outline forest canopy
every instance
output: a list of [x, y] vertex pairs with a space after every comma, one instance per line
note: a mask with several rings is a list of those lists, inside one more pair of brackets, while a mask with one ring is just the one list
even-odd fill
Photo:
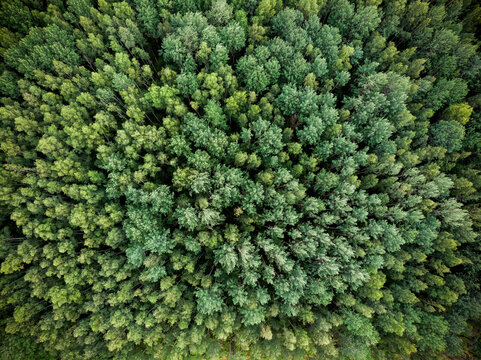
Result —
[[0, 360], [169, 360], [442, 359], [481, 359], [481, 208], [481, 98], [480, 5], [471, 0], [47, 0], [3, 0], [0, 7]]

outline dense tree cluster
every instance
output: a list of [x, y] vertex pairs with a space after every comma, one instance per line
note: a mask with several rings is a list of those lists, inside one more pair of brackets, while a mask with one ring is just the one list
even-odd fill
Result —
[[481, 7], [471, 0], [199, 0], [5, 0], [0, 4], [0, 233], [0, 331], [1, 359], [89, 359], [260, 359], [436, 359], [444, 356], [481, 357], [478, 338], [481, 315], [481, 205], [481, 53], [479, 49]]

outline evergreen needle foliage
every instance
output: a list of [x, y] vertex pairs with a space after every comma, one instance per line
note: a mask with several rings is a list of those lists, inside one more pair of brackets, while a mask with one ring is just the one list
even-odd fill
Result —
[[3, 0], [0, 6], [0, 354], [0, 359], [115, 360], [245, 359], [252, 360], [481, 358], [479, 338], [481, 311], [480, 191], [481, 187], [481, 53], [479, 49], [481, 6], [469, 0], [101, 0]]

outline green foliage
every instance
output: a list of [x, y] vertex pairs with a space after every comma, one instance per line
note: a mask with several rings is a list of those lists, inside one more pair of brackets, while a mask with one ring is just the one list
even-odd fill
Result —
[[479, 358], [479, 325], [481, 321], [481, 157], [481, 56], [479, 52], [480, 8], [474, 1], [286, 0], [221, 0], [33, 1], [6, 0], [0, 4], [0, 349], [0, 359], [116, 360], [127, 359], [398, 359]]

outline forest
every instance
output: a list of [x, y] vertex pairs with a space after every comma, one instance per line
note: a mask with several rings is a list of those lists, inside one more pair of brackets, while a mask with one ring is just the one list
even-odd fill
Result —
[[473, 0], [1, 0], [0, 13], [0, 360], [477, 360], [481, 354], [481, 5]]

